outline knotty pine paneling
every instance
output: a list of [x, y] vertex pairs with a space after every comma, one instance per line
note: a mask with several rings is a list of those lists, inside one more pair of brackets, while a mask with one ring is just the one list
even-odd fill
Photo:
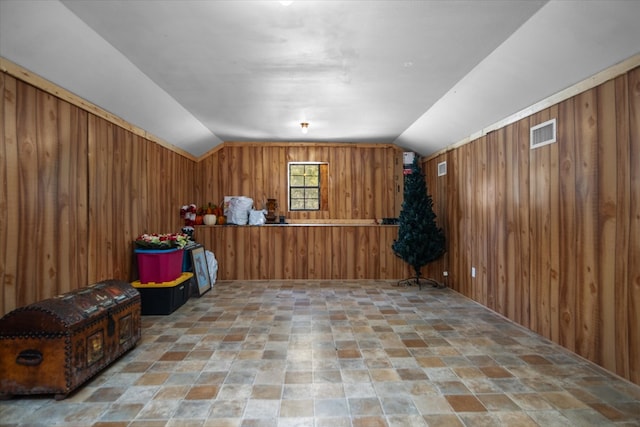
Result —
[[[598, 223], [597, 228], [599, 243], [598, 259], [599, 269], [598, 283], [615, 283], [616, 236], [617, 186], [617, 150], [608, 150], [610, 141], [616, 141], [616, 117], [615, 82], [611, 80], [597, 88], [596, 95], [598, 100], [597, 107], [598, 126], [597, 131], [597, 168], [599, 172], [597, 176], [597, 215]], [[601, 350], [603, 348], [615, 348], [615, 286], [603, 286], [600, 292], [600, 305], [601, 309], [598, 315], [597, 325], [600, 329], [601, 343], [596, 349], [604, 365], [615, 366], [615, 353]]]
[[[474, 141], [427, 160], [424, 165], [439, 221], [446, 231], [448, 250], [443, 258], [425, 269], [436, 279], [446, 267], [449, 286], [640, 385], [640, 195], [640, 104], [640, 72], [637, 68], [588, 91]], [[402, 199], [401, 150], [392, 146], [321, 144], [226, 144], [197, 163], [103, 117], [95, 117], [81, 105], [68, 103], [3, 72], [0, 76], [0, 187], [0, 281], [0, 313], [6, 313], [14, 308], [109, 277], [128, 279], [135, 273], [130, 242], [137, 233], [175, 230], [180, 226], [177, 211], [183, 203], [218, 203], [224, 195], [248, 195], [259, 203], [268, 196], [286, 205], [286, 161], [327, 161], [331, 166], [329, 212], [286, 215], [298, 219], [371, 219], [398, 215]], [[294, 227], [247, 228], [211, 227], [204, 236], [205, 244], [215, 249], [223, 277], [240, 270], [245, 278], [335, 278], [360, 277], [401, 278], [410, 274], [403, 262], [393, 255], [389, 245], [397, 235], [396, 227], [309, 227], [299, 235]], [[558, 143], [533, 154], [528, 148], [528, 129], [546, 117], [558, 117]], [[448, 162], [448, 174], [432, 183], [438, 161]], [[478, 269], [478, 277], [470, 279], [470, 267]]]
[[[529, 171], [530, 189], [529, 197], [530, 219], [530, 244], [538, 250], [531, 252], [530, 262], [531, 278], [529, 284], [531, 307], [539, 307], [539, 310], [530, 310], [529, 328], [545, 336], [550, 337], [549, 318], [550, 266], [551, 240], [550, 229], [550, 216], [551, 204], [557, 201], [551, 201], [549, 188], [550, 180], [550, 151], [557, 150], [557, 143], [540, 147], [530, 152], [530, 167]], [[549, 112], [546, 110], [533, 116], [531, 122], [537, 124], [549, 120]]]
[[490, 307], [495, 310], [503, 313], [507, 311], [507, 299], [509, 295], [506, 284], [507, 274], [507, 266], [506, 251], [507, 241], [506, 195], [507, 191], [506, 146], [505, 140], [507, 129], [503, 129], [490, 135], [488, 142], [491, 154], [488, 166], [488, 176], [493, 176], [492, 186], [493, 190], [493, 201], [489, 200], [488, 204], [494, 206], [493, 212], [488, 214], [490, 219], [492, 215], [495, 219], [487, 235], [491, 237], [487, 250], [496, 254], [496, 263], [488, 263], [489, 275], [496, 278], [496, 282], [489, 282], [492, 291], [491, 299], [492, 303]]
[[[225, 196], [244, 196], [252, 198], [257, 209], [261, 209], [267, 198], [274, 198], [278, 200], [280, 214], [295, 220], [366, 219], [376, 219], [399, 216], [401, 201], [397, 184], [402, 175], [401, 150], [397, 147], [389, 145], [352, 144], [290, 143], [227, 143], [222, 147], [201, 160], [198, 165], [199, 172], [198, 195], [194, 203], [201, 205], [211, 202], [219, 204]], [[328, 198], [328, 210], [317, 212], [289, 212], [287, 208], [288, 190], [287, 186], [288, 162], [327, 162], [329, 166]]]
[[0, 294], [0, 315], [21, 306], [108, 278], [133, 280], [135, 275], [132, 241], [139, 233], [177, 231], [180, 227], [179, 206], [196, 198], [197, 163], [132, 132], [2, 72], [0, 79], [2, 98], [0, 105], [0, 206], [0, 279], [3, 285]]
[[16, 280], [16, 276], [19, 254], [16, 246], [20, 244], [19, 221], [19, 190], [18, 186], [19, 178], [18, 148], [17, 135], [17, 81], [13, 78], [7, 78], [4, 73], [0, 73], [0, 88], [2, 95], [0, 99], [0, 126], [3, 130], [0, 134], [0, 183], [2, 187], [0, 193], [0, 245], [2, 256], [0, 256], [0, 278], [2, 285], [2, 292], [0, 292], [0, 312], [4, 313], [14, 308], [18, 297], [18, 286]]
[[290, 280], [306, 279], [313, 280], [390, 279], [399, 279], [412, 276], [408, 266], [391, 251], [393, 240], [397, 238], [397, 226], [359, 226], [337, 225], [305, 226], [196, 226], [195, 238], [214, 253], [218, 264], [218, 280]]
[[[528, 199], [530, 184], [527, 174], [530, 167], [529, 158], [529, 131], [531, 124], [528, 117], [515, 124], [519, 129], [517, 142], [519, 154], [518, 172], [514, 172], [513, 178], [518, 184], [518, 190], [517, 205], [513, 208], [518, 210], [518, 218], [517, 231], [520, 237], [520, 245], [514, 247], [515, 251], [510, 253], [515, 259], [520, 275], [513, 277], [511, 283], [518, 283], [516, 292], [520, 291], [521, 299], [519, 300], [521, 309], [517, 310], [516, 317], [521, 319], [521, 324], [528, 324], [531, 310], [530, 301], [530, 290], [529, 286], [530, 278], [530, 265], [529, 261], [531, 254], [534, 249], [531, 244], [530, 225], [530, 219]], [[507, 143], [516, 144], [516, 141], [507, 141]]]
[[39, 283], [43, 260], [51, 254], [44, 253], [37, 257], [37, 262], [33, 262], [31, 250], [26, 249], [26, 242], [37, 248], [43, 236], [38, 234], [37, 225], [39, 184], [38, 179], [39, 170], [36, 122], [37, 106], [37, 89], [24, 85], [18, 85], [17, 108], [17, 134], [18, 154], [17, 158], [19, 171], [17, 184], [19, 193], [18, 208], [20, 219], [16, 225], [19, 231], [19, 252], [17, 268], [23, 273], [25, 279], [31, 286], [18, 286], [18, 299], [33, 301], [53, 292], [56, 286], [55, 282], [50, 287], [32, 286]]
[[475, 189], [473, 196], [476, 200], [471, 211], [471, 226], [476, 231], [472, 249], [471, 247], [472, 254], [478, 254], [478, 257], [470, 257], [471, 263], [476, 269], [476, 277], [474, 281], [473, 287], [475, 298], [488, 307], [491, 302], [490, 297], [488, 276], [489, 272], [486, 257], [488, 243], [489, 245], [488, 226], [494, 222], [488, 220], [491, 216], [492, 207], [490, 206], [489, 199], [493, 197], [493, 188], [490, 187], [488, 180], [488, 167], [487, 162], [488, 154], [487, 150], [488, 144], [488, 137], [482, 137], [477, 144], [472, 144], [472, 167]]
[[[399, 216], [401, 201], [401, 190], [398, 185], [402, 177], [402, 151], [397, 147], [389, 145], [300, 143], [225, 143], [222, 147], [213, 151], [199, 162], [197, 204], [220, 203], [225, 196], [246, 196], [254, 199], [254, 206], [260, 210], [268, 197], [278, 199], [280, 215], [296, 221], [377, 219]], [[197, 227], [196, 234], [216, 255], [219, 266], [219, 278], [226, 280], [309, 279], [405, 278], [407, 274], [405, 267], [390, 249], [393, 240], [397, 238], [397, 227], [342, 226], [336, 227], [296, 227], [267, 227], [263, 229], [255, 227]], [[328, 162], [328, 210], [319, 212], [287, 212], [288, 162]]]
[[571, 350], [576, 352], [576, 319], [575, 306], [577, 287], [577, 273], [576, 268], [577, 250], [576, 217], [578, 213], [576, 199], [576, 177], [575, 130], [573, 125], [575, 113], [575, 100], [571, 98], [559, 104], [558, 122], [565, 124], [557, 128], [557, 139], [563, 143], [558, 144], [559, 158], [560, 163], [558, 172], [559, 180], [559, 190], [561, 202], [559, 208], [559, 220], [563, 235], [564, 244], [560, 246], [559, 255], [561, 260], [559, 274], [562, 279], [559, 286], [560, 301], [559, 305], [560, 329], [559, 343]]
[[[628, 257], [628, 281], [623, 283], [627, 288], [629, 304], [619, 308], [628, 310], [628, 315], [629, 375], [633, 382], [640, 383], [640, 327], [640, 273], [640, 169], [637, 165], [640, 165], [640, 68], [629, 73], [628, 83], [629, 111], [629, 144], [628, 157], [630, 161], [629, 173], [630, 177], [630, 202], [629, 248], [628, 252], [622, 252], [617, 256]], [[617, 158], [621, 159], [626, 155], [622, 151]]]
[[87, 211], [88, 201], [87, 184], [87, 167], [88, 160], [86, 139], [88, 122], [86, 112], [65, 102], [58, 101], [58, 140], [69, 142], [59, 144], [59, 160], [57, 169], [58, 177], [58, 223], [61, 229], [57, 237], [56, 254], [67, 254], [66, 258], [58, 255], [56, 267], [58, 284], [57, 293], [63, 293], [70, 291], [75, 288], [74, 284], [78, 281], [87, 280], [89, 267], [86, 261], [88, 225]]
[[[448, 191], [447, 182], [449, 174], [438, 177], [438, 164], [446, 159], [446, 155], [441, 155], [436, 158], [424, 168], [425, 180], [427, 192], [432, 198], [434, 212], [436, 216], [436, 224], [443, 229], [445, 236], [449, 236], [450, 228], [449, 222], [445, 220], [445, 216]], [[448, 258], [444, 256], [426, 265], [422, 273], [425, 278], [429, 278], [435, 280], [440, 283], [446, 284], [449, 279], [442, 274], [449, 269], [446, 263]], [[452, 250], [448, 238], [446, 244], [448, 250]], [[432, 192], [431, 186], [436, 187]]]
[[576, 315], [577, 325], [576, 342], [577, 352], [590, 360], [597, 359], [596, 348], [601, 337], [597, 331], [598, 299], [602, 284], [598, 280], [599, 267], [597, 259], [599, 255], [599, 251], [597, 202], [599, 198], [597, 176], [603, 172], [598, 170], [597, 137], [597, 130], [598, 126], [596, 89], [593, 89], [576, 96], [576, 113], [574, 123], [576, 134], [576, 199], [580, 207], [579, 213], [576, 217], [577, 239], [577, 300]]
[[[640, 67], [471, 142], [424, 161], [436, 212], [445, 222], [448, 251], [439, 266], [425, 268], [431, 275], [440, 274], [435, 268], [445, 265], [449, 272], [448, 284], [454, 289], [505, 316], [623, 377], [640, 385], [640, 200], [640, 112]], [[529, 127], [557, 117], [557, 143], [529, 150]], [[433, 172], [444, 158], [448, 163], [446, 186], [440, 185]], [[471, 265], [479, 269], [475, 280], [470, 275]]]
[[[630, 141], [631, 126], [630, 116], [631, 104], [629, 94], [628, 79], [619, 78], [614, 80], [615, 88], [615, 108], [614, 112], [616, 125], [616, 151], [616, 213], [614, 283], [630, 283], [630, 277], [633, 260], [624, 254], [631, 254], [631, 245], [638, 245], [638, 242], [631, 239], [631, 178], [632, 174], [631, 161], [634, 155]], [[608, 360], [606, 366], [615, 366], [622, 377], [630, 378], [630, 363], [626, 355], [632, 351], [629, 336], [634, 327], [629, 320], [629, 310], [619, 308], [630, 307], [628, 287], [622, 286], [612, 286], [614, 295], [613, 309], [614, 313], [613, 318], [607, 316], [603, 317], [603, 333], [607, 333], [614, 329], [613, 337], [617, 346], [610, 347], [609, 337], [603, 337], [603, 344], [599, 349], [604, 353], [609, 353], [608, 348], [617, 348], [615, 355], [615, 361]], [[638, 203], [640, 196], [636, 193], [633, 199]], [[636, 127], [634, 132], [637, 136], [640, 130]], [[640, 184], [636, 181], [636, 189], [640, 188]], [[630, 75], [630, 80], [638, 74]], [[610, 313], [610, 309], [606, 309], [605, 313]], [[636, 155], [636, 166], [639, 160]], [[634, 360], [640, 357], [637, 353]], [[636, 229], [636, 237], [640, 230]], [[612, 304], [608, 300], [605, 304]]]
[[90, 280], [100, 280], [111, 277], [132, 280], [135, 274], [132, 252], [132, 243], [136, 236], [142, 233], [161, 233], [178, 231], [182, 225], [179, 216], [180, 207], [195, 197], [195, 162], [91, 114], [89, 121], [89, 166], [90, 224], [100, 224], [99, 228], [92, 226], [89, 235], [89, 256], [95, 261], [90, 263]]
[[[473, 249], [478, 236], [471, 232], [472, 229], [473, 207], [476, 203], [476, 191], [474, 183], [474, 176], [472, 172], [472, 164], [471, 160], [473, 156], [471, 144], [467, 144], [462, 151], [460, 168], [462, 181], [465, 185], [460, 193], [460, 207], [462, 210], [462, 216], [460, 219], [459, 234], [469, 238], [461, 240], [463, 247], [461, 248], [462, 260], [461, 258], [460, 272], [465, 272], [465, 276], [470, 277], [471, 268], [474, 264], [473, 253]], [[474, 292], [471, 280], [463, 281], [466, 293], [464, 294], [469, 295]]]

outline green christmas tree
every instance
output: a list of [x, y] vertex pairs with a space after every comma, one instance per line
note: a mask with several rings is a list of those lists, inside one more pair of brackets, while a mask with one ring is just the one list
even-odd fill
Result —
[[[446, 252], [446, 241], [442, 229], [437, 226], [432, 199], [428, 193], [424, 175], [418, 163], [418, 157], [416, 154], [411, 169], [411, 173], [406, 175], [404, 185], [404, 198], [399, 219], [398, 239], [391, 245], [394, 253], [415, 269], [415, 283], [421, 288], [420, 276], [422, 267], [427, 264], [437, 259]], [[407, 279], [405, 284], [411, 284], [412, 279]], [[428, 280], [436, 285], [436, 281]]]

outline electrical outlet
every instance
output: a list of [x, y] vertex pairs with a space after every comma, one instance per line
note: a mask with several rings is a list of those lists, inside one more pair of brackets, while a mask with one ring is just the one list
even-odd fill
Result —
[[474, 278], [476, 277], [476, 269], [477, 268], [473, 267], [471, 269], [471, 277]]
[[443, 274], [444, 277], [448, 277], [448, 271], [444, 271]]

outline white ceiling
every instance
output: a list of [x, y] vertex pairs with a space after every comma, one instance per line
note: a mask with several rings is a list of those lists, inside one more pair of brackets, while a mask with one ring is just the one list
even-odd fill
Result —
[[[549, 96], [640, 52], [640, 1], [500, 0], [444, 1], [295, 1], [285, 7], [278, 1], [228, 1], [0, 0], [0, 55], [70, 91], [162, 139], [198, 157], [224, 141], [317, 141], [393, 143], [426, 156], [465, 138]], [[308, 135], [301, 134], [301, 121], [310, 122]]]

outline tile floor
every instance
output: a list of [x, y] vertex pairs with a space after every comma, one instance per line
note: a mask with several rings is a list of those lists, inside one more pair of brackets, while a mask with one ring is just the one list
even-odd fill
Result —
[[365, 281], [351, 282], [220, 282], [200, 299], [193, 298], [170, 316], [143, 316], [142, 340], [133, 350], [65, 400], [56, 401], [50, 397], [18, 397], [0, 403], [0, 426], [158, 427], [165, 426], [205, 427], [230, 426], [328, 426], [332, 427], [427, 426], [640, 426], [640, 388], [616, 377], [448, 289], [395, 287], [393, 282]]

